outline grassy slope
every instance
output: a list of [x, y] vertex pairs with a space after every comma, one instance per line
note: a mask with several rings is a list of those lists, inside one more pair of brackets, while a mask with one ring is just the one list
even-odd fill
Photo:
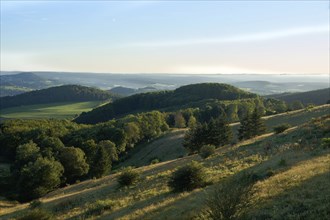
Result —
[[[119, 166], [135, 166], [137, 167], [145, 165], [149, 165], [151, 160], [159, 157], [160, 161], [164, 161], [174, 159], [179, 157], [188, 153], [182, 145], [183, 138], [185, 133], [186, 129], [182, 129], [180, 130], [175, 130], [155, 140], [150, 144], [138, 146], [128, 153], [128, 157], [125, 161], [119, 164]], [[270, 133], [273, 127], [280, 124], [285, 123], [289, 123], [293, 126], [300, 125], [308, 121], [312, 118], [319, 117], [330, 113], [330, 105], [324, 105], [308, 110], [299, 110], [281, 114], [270, 116], [264, 117], [267, 128]], [[239, 123], [233, 123], [232, 127], [234, 134], [237, 134], [239, 125]]]
[[[330, 149], [322, 149], [319, 144], [319, 139], [305, 139], [315, 128], [308, 126], [302, 128], [293, 128], [283, 134], [277, 135], [269, 133], [259, 137], [239, 143], [234, 146], [229, 146], [218, 149], [216, 154], [203, 161], [197, 154], [153, 165], [137, 168], [141, 173], [141, 178], [138, 184], [129, 188], [119, 188], [116, 180], [118, 173], [99, 179], [86, 181], [54, 191], [41, 199], [43, 203], [42, 207], [55, 212], [57, 219], [82, 219], [90, 217], [86, 215], [89, 206], [99, 200], [113, 204], [111, 211], [104, 212], [100, 219], [190, 219], [202, 210], [206, 197], [214, 190], [214, 185], [184, 193], [172, 193], [166, 184], [171, 173], [178, 167], [184, 165], [193, 160], [202, 161], [203, 165], [208, 168], [209, 180], [213, 183], [221, 183], [225, 177], [235, 175], [243, 170], [251, 170], [263, 176], [270, 171], [275, 175], [257, 182], [254, 187], [258, 191], [252, 201], [253, 209], [248, 210], [253, 215], [271, 215], [287, 219], [297, 219], [295, 212], [297, 207], [304, 207], [299, 212], [307, 214], [310, 219], [317, 219], [320, 214], [325, 213], [329, 206], [330, 181], [328, 181], [330, 172]], [[2, 209], [0, 215], [5, 219], [20, 215], [27, 210], [28, 203]], [[266, 144], [272, 147], [268, 150], [264, 149]], [[329, 130], [330, 119], [328, 117], [327, 126]], [[285, 160], [285, 165], [281, 164], [280, 160]]]
[[188, 152], [182, 145], [183, 138], [186, 131], [186, 129], [180, 129], [176, 130], [173, 130], [161, 137], [155, 140], [150, 143], [142, 145], [136, 147], [131, 151], [129, 153], [127, 157], [124, 162], [120, 163], [120, 166], [135, 166], [137, 167], [150, 164], [151, 160], [157, 158], [161, 161], [173, 160], [181, 156], [184, 156], [188, 154]]
[[16, 107], [1, 109], [0, 114], [1, 117], [10, 118], [34, 119], [45, 118], [71, 119], [76, 115], [82, 113], [80, 112], [88, 111], [100, 105], [103, 101], [90, 101], [86, 102], [67, 102], [47, 104], [33, 105], [24, 106], [20, 107]]

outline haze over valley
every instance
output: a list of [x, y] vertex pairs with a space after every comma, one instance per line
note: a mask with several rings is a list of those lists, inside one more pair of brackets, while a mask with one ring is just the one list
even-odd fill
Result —
[[330, 98], [329, 3], [325, 1], [62, 1], [32, 1], [0, 0], [1, 23], [0, 44], [0, 220], [69, 220], [80, 219], [149, 220], [176, 220], [183, 219], [206, 220], [263, 220], [330, 219]]

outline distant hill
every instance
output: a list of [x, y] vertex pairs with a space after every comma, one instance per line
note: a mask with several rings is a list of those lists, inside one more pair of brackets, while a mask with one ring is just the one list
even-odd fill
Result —
[[117, 94], [123, 96], [130, 96], [130, 95], [142, 93], [149, 92], [157, 91], [158, 89], [150, 86], [136, 89], [132, 88], [125, 87], [119, 86], [120, 87], [115, 87], [109, 90], [111, 92], [115, 94]]
[[82, 86], [74, 85], [65, 85], [63, 86], [53, 87], [45, 89], [33, 91], [13, 96], [0, 97], [0, 108], [7, 108], [11, 107], [28, 105], [39, 104], [53, 103], [60, 102], [74, 102], [93, 101], [113, 99], [118, 98], [118, 96], [110, 93], [111, 92], [104, 91], [94, 88]]
[[288, 93], [276, 94], [267, 96], [265, 97], [274, 98], [285, 101], [289, 103], [296, 101], [299, 101], [303, 103], [303, 104], [307, 104], [312, 103], [318, 105], [327, 103], [330, 99], [330, 88], [326, 88], [326, 89], [315, 90], [306, 92], [296, 93]]
[[55, 80], [50, 80], [39, 76], [33, 73], [28, 72], [24, 72], [22, 73], [7, 75], [0, 75], [0, 96], [2, 97], [4, 96], [15, 95], [34, 90], [39, 89], [47, 88], [53, 86], [62, 84], [59, 81]]
[[162, 109], [175, 106], [178, 107], [192, 103], [208, 99], [223, 100], [234, 100], [248, 98], [254, 98], [258, 95], [247, 92], [230, 85], [215, 83], [202, 83], [200, 84], [195, 84], [184, 86], [172, 91], [163, 91], [138, 94], [123, 98], [95, 109], [90, 112], [81, 114], [76, 120], [76, 122], [83, 123], [95, 123], [109, 120], [113, 118], [127, 114], [158, 109]]
[[287, 81], [289, 82], [276, 82], [264, 81], [256, 80], [254, 81], [245, 81], [230, 83], [233, 85], [244, 90], [259, 94], [260, 95], [270, 95], [282, 93], [291, 93], [304, 92], [328, 87], [326, 83], [323, 85], [319, 83], [312, 82]]

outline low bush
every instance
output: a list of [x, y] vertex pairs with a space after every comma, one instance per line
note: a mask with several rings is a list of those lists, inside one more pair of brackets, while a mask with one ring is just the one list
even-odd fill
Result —
[[322, 138], [321, 142], [321, 146], [325, 149], [328, 148], [330, 148], [330, 138]]
[[160, 162], [160, 159], [158, 158], [152, 158], [150, 161], [151, 166], [152, 164], [156, 164]]
[[178, 169], [178, 170], [173, 173], [168, 184], [174, 191], [190, 191], [197, 188], [202, 187], [206, 185], [206, 176], [205, 169], [202, 165], [202, 164], [195, 161], [192, 161], [191, 163], [185, 166]]
[[210, 194], [206, 202], [208, 219], [219, 220], [224, 220], [239, 219], [243, 216], [246, 209], [253, 194], [253, 185], [256, 180], [255, 174], [248, 173], [244, 172], [238, 176], [225, 181], [216, 187], [215, 191]]
[[31, 203], [30, 201], [29, 208], [34, 209], [35, 209], [41, 206], [42, 204], [43, 203], [39, 200], [33, 200]]
[[123, 170], [119, 176], [117, 182], [122, 186], [129, 186], [135, 184], [138, 180], [139, 176], [139, 172], [130, 167], [124, 169]]
[[202, 146], [202, 147], [199, 152], [199, 154], [203, 159], [207, 158], [215, 153], [215, 146], [213, 145], [206, 145]]
[[284, 132], [286, 130], [291, 127], [291, 125], [286, 123], [284, 124], [282, 124], [277, 126], [273, 128], [274, 132], [277, 134]]
[[21, 217], [18, 217], [17, 220], [50, 220], [54, 219], [52, 215], [49, 212], [42, 209], [33, 209], [33, 210], [28, 212], [28, 213]]
[[279, 166], [286, 166], [287, 164], [286, 160], [282, 158], [281, 159], [278, 163]]
[[102, 215], [105, 211], [110, 210], [113, 208], [114, 204], [114, 202], [110, 200], [99, 200], [94, 203], [88, 205], [87, 210], [85, 214], [88, 216], [93, 216]]

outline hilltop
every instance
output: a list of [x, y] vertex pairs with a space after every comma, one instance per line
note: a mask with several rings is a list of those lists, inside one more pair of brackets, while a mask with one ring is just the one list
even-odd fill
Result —
[[285, 101], [289, 103], [291, 103], [295, 101], [299, 101], [303, 103], [304, 104], [314, 104], [319, 105], [327, 103], [330, 99], [330, 88], [325, 88], [327, 89], [322, 89], [305, 92], [297, 93], [290, 93], [276, 94], [267, 96], [267, 97], [274, 98]]
[[82, 86], [76, 85], [65, 85], [61, 86], [54, 87], [28, 92], [14, 96], [0, 97], [0, 107], [1, 109], [18, 106], [41, 104], [55, 103], [62, 102], [76, 102], [91, 101], [108, 100], [117, 98], [117, 96], [106, 91], [99, 90], [99, 89]]
[[169, 108], [174, 109], [179, 109], [185, 106], [191, 106], [205, 100], [238, 100], [259, 97], [255, 94], [247, 92], [227, 84], [211, 83], [203, 83], [199, 84], [195, 84], [183, 86], [171, 91], [162, 91], [138, 94], [123, 98], [93, 110], [87, 113], [81, 114], [75, 121], [79, 123], [94, 123], [106, 121], [121, 116], [138, 112]]
[[0, 97], [4, 96], [15, 95], [34, 90], [39, 89], [41, 89], [61, 84], [58, 80], [52, 80], [42, 77], [30, 72], [21, 72], [23, 73], [19, 73], [10, 75], [0, 75]]

